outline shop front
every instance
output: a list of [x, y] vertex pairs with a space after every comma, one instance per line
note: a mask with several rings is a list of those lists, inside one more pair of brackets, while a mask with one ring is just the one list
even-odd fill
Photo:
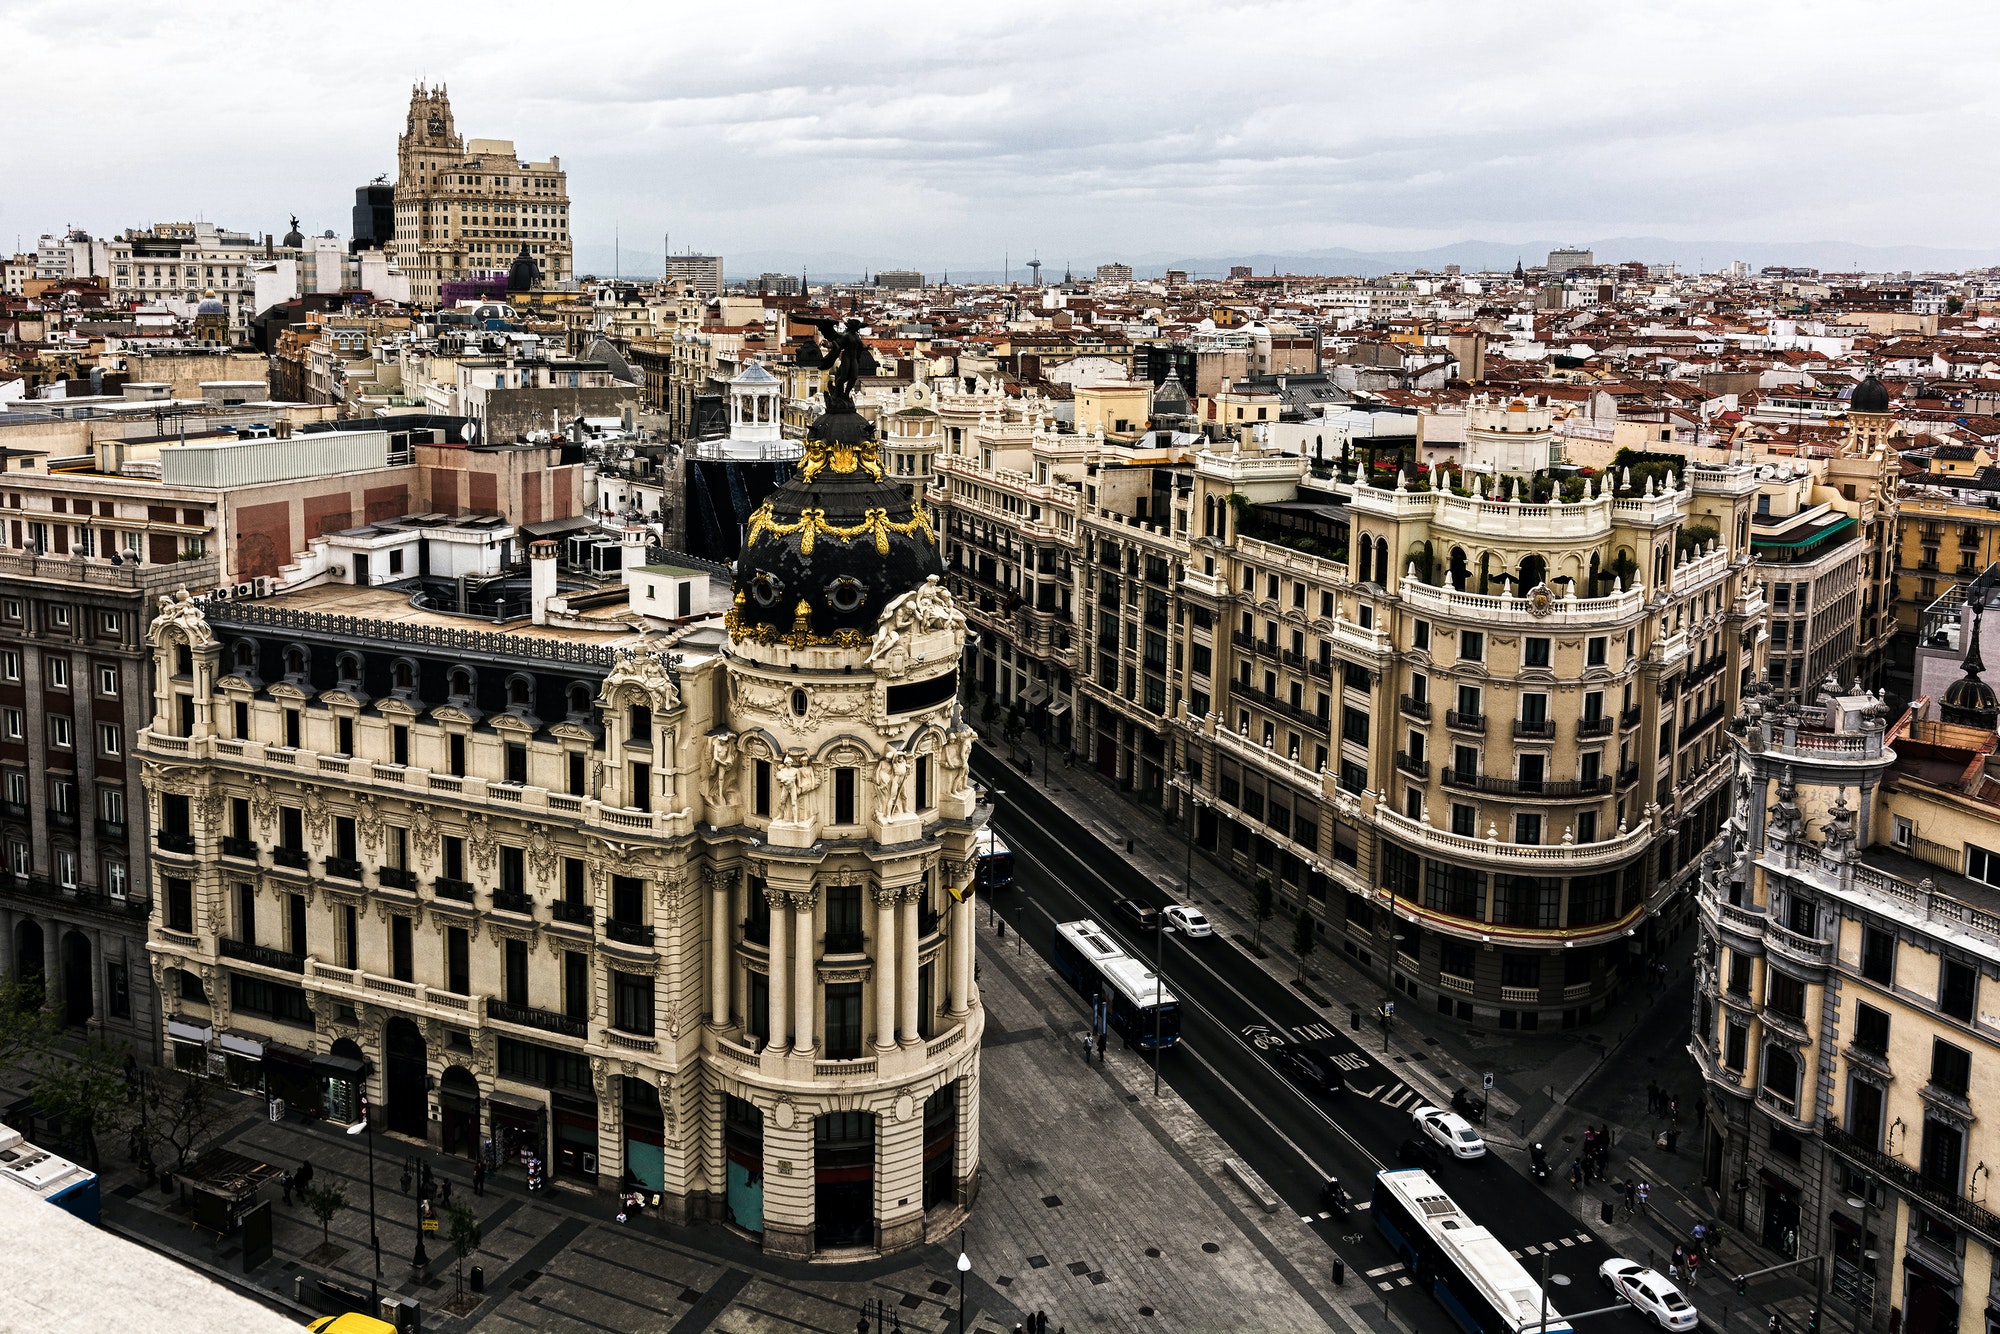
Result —
[[351, 1040], [344, 1038], [334, 1041], [328, 1053], [314, 1057], [313, 1070], [320, 1083], [322, 1112], [326, 1119], [337, 1124], [350, 1125], [360, 1123], [368, 1066], [358, 1045]]
[[529, 1097], [496, 1089], [487, 1099], [487, 1110], [492, 1133], [487, 1142], [489, 1167], [502, 1170], [545, 1163], [548, 1152], [548, 1110], [546, 1105]]
[[598, 1171], [598, 1121], [596, 1100], [552, 1091], [551, 1100], [556, 1141], [554, 1162], [557, 1175], [588, 1185], [595, 1185]]
[[763, 1188], [764, 1174], [762, 1113], [755, 1105], [745, 1100], [725, 1094], [723, 1144], [726, 1169], [725, 1207], [727, 1220], [748, 1233], [763, 1233]]
[[664, 1121], [658, 1088], [646, 1081], [628, 1076], [622, 1078], [622, 1108], [625, 1136], [623, 1188], [658, 1193], [664, 1191]]
[[480, 1094], [475, 1077], [462, 1066], [450, 1066], [445, 1069], [439, 1083], [441, 1147], [445, 1154], [470, 1157], [478, 1155], [482, 1148]]

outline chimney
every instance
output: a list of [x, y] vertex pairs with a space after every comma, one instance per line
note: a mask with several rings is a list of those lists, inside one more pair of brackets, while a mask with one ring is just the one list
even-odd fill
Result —
[[557, 595], [557, 562], [559, 547], [555, 540], [539, 539], [532, 543], [530, 551], [531, 567], [531, 616], [533, 625], [544, 626], [548, 623], [547, 603]]
[[646, 563], [649, 550], [651, 533], [646, 526], [636, 523], [627, 525], [622, 531], [620, 569], [622, 584], [630, 585], [632, 573]]

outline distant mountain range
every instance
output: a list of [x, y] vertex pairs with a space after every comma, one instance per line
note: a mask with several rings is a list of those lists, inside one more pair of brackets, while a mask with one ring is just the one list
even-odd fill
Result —
[[[1254, 273], [1373, 276], [1459, 264], [1466, 272], [1511, 271], [1517, 261], [1530, 268], [1544, 262], [1550, 250], [1575, 246], [1592, 250], [1598, 262], [1676, 263], [1684, 273], [1719, 270], [1738, 260], [1755, 269], [1772, 265], [1801, 266], [1836, 272], [1953, 272], [2000, 264], [2000, 248], [1964, 249], [1917, 246], [1874, 246], [1838, 241], [1774, 242], [1684, 241], [1653, 237], [1612, 237], [1583, 242], [1535, 240], [1518, 242], [1467, 240], [1423, 250], [1365, 251], [1337, 247], [1290, 252], [1253, 251], [1235, 254], [1179, 255], [1168, 252], [1086, 255], [1063, 261], [1044, 260], [1043, 281], [1059, 281], [1066, 267], [1080, 277], [1092, 276], [1099, 262], [1130, 263], [1137, 277], [1158, 277], [1168, 269], [1181, 269], [1196, 277], [1224, 277], [1233, 266], [1248, 265]], [[725, 276], [731, 283], [766, 272], [796, 275], [803, 269], [813, 282], [848, 282], [883, 269], [918, 267], [907, 259], [850, 253], [765, 250], [725, 256]], [[609, 277], [616, 263], [625, 278], [658, 278], [661, 257], [600, 245], [581, 245], [577, 251], [577, 269]], [[961, 263], [923, 265], [928, 280], [965, 282], [1030, 281], [1032, 272], [1019, 260], [1008, 271], [981, 257]]]

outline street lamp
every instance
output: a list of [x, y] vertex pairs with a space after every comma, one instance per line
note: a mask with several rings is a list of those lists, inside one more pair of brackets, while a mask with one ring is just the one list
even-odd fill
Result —
[[[956, 1266], [959, 1278], [958, 1309], [958, 1326], [959, 1334], [964, 1334], [965, 1324], [965, 1286], [966, 1276], [972, 1266], [968, 1256], [962, 1249], [957, 1259]], [[963, 1247], [963, 1232], [960, 1240]]]
[[371, 1285], [370, 1309], [375, 1309], [377, 1302], [377, 1282], [381, 1275], [381, 1253], [376, 1212], [374, 1160], [372, 1130], [372, 1110], [364, 1093], [362, 1100], [362, 1120], [346, 1129], [349, 1136], [366, 1133], [368, 1154], [369, 1178], [370, 1241], [374, 1256], [374, 1274], [370, 1281]]
[[1567, 1276], [1559, 1274], [1551, 1275], [1550, 1270], [1551, 1255], [1545, 1251], [1542, 1258], [1542, 1281], [1540, 1287], [1540, 1316], [1536, 1328], [1536, 1334], [1546, 1334], [1548, 1323], [1548, 1288], [1551, 1283], [1566, 1287], [1571, 1282]]
[[[1863, 1189], [1859, 1197], [1848, 1197], [1847, 1204], [1860, 1212], [1861, 1220], [1857, 1244], [1859, 1262], [1856, 1267], [1855, 1296], [1849, 1300], [1852, 1308], [1850, 1318], [1858, 1334], [1864, 1327], [1864, 1311], [1867, 1320], [1872, 1322], [1873, 1295], [1873, 1274], [1870, 1268], [1878, 1253], [1868, 1249], [1869, 1184], [1864, 1178]], [[1862, 1300], [1865, 1291], [1866, 1302]]]

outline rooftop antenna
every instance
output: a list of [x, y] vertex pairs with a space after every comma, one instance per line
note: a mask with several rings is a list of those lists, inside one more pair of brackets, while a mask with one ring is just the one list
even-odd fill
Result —
[[1038, 288], [1041, 286], [1040, 273], [1042, 263], [1037, 256], [1028, 261], [1028, 266], [1033, 272], [1033, 285]]
[[614, 223], [614, 280], [622, 278], [622, 262], [618, 224]]

